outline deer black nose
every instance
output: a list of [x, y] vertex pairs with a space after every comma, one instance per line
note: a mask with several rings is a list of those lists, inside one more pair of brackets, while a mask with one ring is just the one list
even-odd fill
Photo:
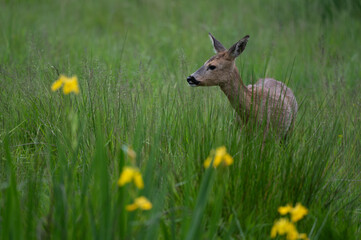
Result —
[[188, 76], [187, 79], [188, 82], [193, 81], [194, 81], [195, 78], [192, 76]]
[[187, 81], [189, 84], [189, 85], [193, 86], [197, 86], [200, 82], [196, 80], [193, 76], [189, 76], [188, 78], [187, 76]]

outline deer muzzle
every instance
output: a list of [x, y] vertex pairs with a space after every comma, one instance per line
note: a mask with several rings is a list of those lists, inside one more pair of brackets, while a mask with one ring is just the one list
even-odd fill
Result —
[[199, 85], [200, 81], [197, 81], [192, 75], [188, 77], [187, 76], [187, 81], [190, 86], [195, 87]]

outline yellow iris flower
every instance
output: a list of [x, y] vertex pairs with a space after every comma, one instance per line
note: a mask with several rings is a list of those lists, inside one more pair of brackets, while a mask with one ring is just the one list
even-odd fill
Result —
[[213, 167], [216, 168], [222, 163], [227, 166], [232, 165], [234, 161], [232, 157], [228, 154], [225, 146], [224, 146], [217, 148], [214, 155], [211, 153], [211, 155], [207, 157], [207, 158], [204, 162], [204, 167], [207, 168], [209, 167], [212, 161], [213, 157], [214, 157], [213, 163]]
[[76, 76], [69, 78], [63, 75], [60, 75], [58, 79], [52, 84], [51, 89], [52, 91], [56, 91], [63, 86], [63, 93], [67, 95], [68, 94], [72, 92], [76, 93], [74, 94], [79, 94], [79, 89], [78, 80]]
[[58, 90], [63, 84], [63, 80], [61, 78], [61, 77], [53, 83], [51, 87], [51, 90], [54, 91]]
[[148, 199], [143, 196], [140, 197], [135, 199], [134, 203], [127, 205], [126, 208], [127, 211], [133, 211], [139, 208], [139, 209], [146, 210], [150, 210], [152, 208], [152, 204]]
[[306, 234], [305, 233], [299, 234], [295, 225], [294, 224], [305, 216], [308, 212], [307, 208], [306, 208], [299, 203], [297, 203], [295, 207], [293, 207], [289, 204], [285, 205], [287, 206], [282, 206], [278, 208], [278, 212], [282, 215], [286, 215], [286, 214], [290, 213], [291, 217], [291, 222], [286, 218], [281, 218], [275, 222], [271, 230], [271, 238], [274, 238], [278, 235], [286, 235], [286, 239], [289, 240], [296, 240], [301, 239], [308, 240], [308, 238]]
[[306, 208], [299, 203], [298, 202], [294, 208], [290, 205], [282, 206], [278, 208], [278, 212], [282, 215], [285, 215], [289, 213], [291, 214], [291, 220], [292, 222], [296, 222], [303, 218], [304, 216], [308, 214], [308, 212], [307, 208]]
[[271, 230], [271, 238], [275, 238], [277, 235], [286, 235], [286, 239], [289, 240], [296, 240], [301, 239], [308, 240], [308, 239], [307, 235], [303, 233], [301, 234], [299, 234], [294, 224], [295, 223], [290, 222], [287, 218], [281, 218], [275, 222]]
[[278, 208], [278, 212], [282, 215], [286, 215], [288, 213], [292, 210], [292, 206], [288, 204], [286, 206], [282, 206]]
[[280, 218], [282, 219], [277, 220], [274, 224], [271, 230], [271, 238], [274, 238], [278, 235], [276, 234], [282, 235], [295, 232], [296, 231], [297, 231], [293, 223], [289, 222], [289, 220], [285, 218]]
[[291, 220], [292, 222], [296, 222], [303, 218], [304, 216], [308, 214], [308, 212], [307, 208], [306, 208], [299, 203], [297, 203], [295, 207], [292, 209], [290, 213], [291, 213]]
[[142, 189], [144, 188], [144, 184], [141, 173], [140, 172], [137, 168], [131, 167], [124, 167], [120, 176], [118, 183], [119, 186], [123, 186], [128, 183], [132, 181], [134, 181], [135, 185], [140, 189]]

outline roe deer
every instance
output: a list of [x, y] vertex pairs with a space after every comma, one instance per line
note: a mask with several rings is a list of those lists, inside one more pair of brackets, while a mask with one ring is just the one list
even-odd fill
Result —
[[286, 138], [287, 134], [293, 127], [298, 108], [296, 99], [291, 89], [281, 82], [271, 78], [260, 79], [256, 84], [246, 86], [242, 81], [238, 70], [235, 63], [235, 58], [239, 56], [244, 50], [247, 44], [249, 38], [249, 34], [243, 38], [227, 50], [224, 46], [209, 33], [216, 55], [207, 60], [202, 67], [188, 77], [187, 80], [190, 86], [219, 86], [228, 98], [232, 106], [240, 117], [243, 123], [250, 121], [254, 122], [258, 125], [265, 123], [264, 138], [270, 129], [274, 130], [277, 136], [281, 138]]

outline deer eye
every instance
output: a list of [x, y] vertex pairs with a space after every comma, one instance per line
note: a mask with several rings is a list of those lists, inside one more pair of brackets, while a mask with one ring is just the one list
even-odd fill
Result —
[[208, 69], [212, 70], [216, 69], [216, 66], [212, 65], [210, 65], [209, 64]]

